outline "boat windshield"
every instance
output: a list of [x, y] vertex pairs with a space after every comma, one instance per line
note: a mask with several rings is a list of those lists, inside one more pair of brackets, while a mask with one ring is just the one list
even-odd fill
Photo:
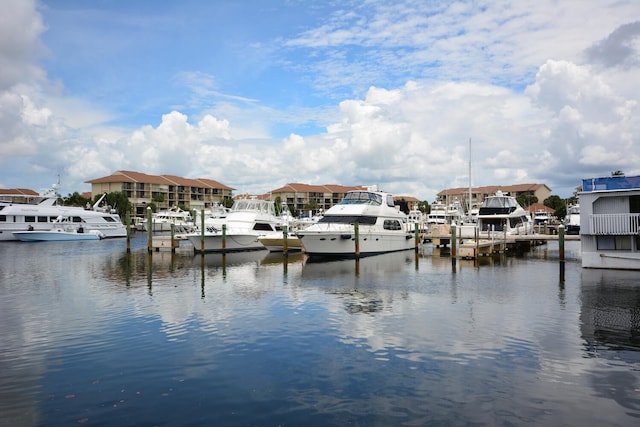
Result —
[[510, 197], [502, 197], [496, 196], [494, 197], [490, 197], [484, 200], [482, 207], [497, 208], [509, 208], [516, 207], [517, 203], [514, 198]]
[[360, 204], [381, 205], [383, 201], [382, 196], [378, 194], [370, 192], [362, 191], [354, 191], [352, 192], [348, 192], [345, 197], [339, 204]]
[[374, 216], [354, 216], [332, 215], [325, 215], [317, 222], [322, 223], [330, 223], [349, 224], [353, 224], [356, 222], [363, 225], [372, 225], [376, 223], [377, 218]]
[[255, 212], [260, 212], [275, 215], [275, 211], [273, 206], [273, 202], [257, 199], [241, 199], [234, 202], [232, 207], [232, 211], [237, 212], [244, 212], [248, 211]]

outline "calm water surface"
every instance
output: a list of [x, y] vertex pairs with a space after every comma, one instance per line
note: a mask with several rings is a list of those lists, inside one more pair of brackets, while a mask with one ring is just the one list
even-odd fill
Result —
[[480, 266], [460, 259], [453, 269], [451, 259], [428, 247], [417, 257], [411, 252], [365, 258], [360, 261], [313, 262], [298, 254], [286, 261], [265, 251], [227, 255], [224, 264], [220, 255], [195, 256], [186, 251], [147, 254], [144, 237], [135, 237], [130, 255], [126, 254], [124, 240], [53, 243], [0, 243], [0, 424], [8, 426], [110, 425], [127, 426], [314, 426], [585, 425], [640, 426], [640, 273], [581, 269], [579, 261], [579, 242], [568, 242], [564, 284], [560, 281], [557, 242], [539, 247], [521, 257], [483, 259]]

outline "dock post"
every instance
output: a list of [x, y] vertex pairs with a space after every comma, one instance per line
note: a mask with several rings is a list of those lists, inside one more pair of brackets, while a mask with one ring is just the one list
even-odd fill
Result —
[[419, 251], [419, 243], [420, 239], [419, 228], [419, 223], [417, 222], [416, 221], [414, 229], [415, 237], [414, 241], [415, 247], [415, 253], [418, 253]]
[[355, 245], [355, 255], [356, 259], [358, 259], [360, 255], [359, 235], [359, 226], [358, 221], [355, 221], [354, 224]]
[[174, 241], [175, 237], [175, 224], [173, 223], [172, 222], [170, 226], [171, 236], [170, 242], [171, 246], [171, 252], [174, 253], [176, 252], [175, 249]]
[[558, 227], [559, 237], [559, 251], [560, 273], [560, 282], [564, 284], [565, 278], [565, 252], [564, 243], [565, 235], [564, 237], [565, 232], [565, 228], [563, 224]]
[[130, 214], [128, 211], [125, 218], [126, 234], [126, 252], [129, 253], [131, 252], [131, 231], [130, 218]]
[[283, 227], [283, 254], [286, 258], [288, 254], [288, 228], [285, 224]]
[[152, 222], [152, 212], [151, 207], [147, 207], [147, 226], [148, 248], [148, 252], [151, 253], [153, 249], [152, 236], [153, 227]]
[[201, 236], [200, 246], [201, 248], [201, 252], [204, 256], [205, 248], [205, 222], [204, 209], [201, 209], [201, 216], [200, 214], [201, 222], [200, 226]]
[[452, 268], [455, 270], [457, 254], [456, 253], [456, 225], [452, 223], [451, 228], [451, 254]]
[[226, 254], [226, 224], [223, 224], [222, 227], [222, 253], [225, 254]]

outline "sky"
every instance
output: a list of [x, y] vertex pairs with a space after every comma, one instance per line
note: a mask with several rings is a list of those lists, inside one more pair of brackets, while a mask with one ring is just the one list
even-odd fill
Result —
[[393, 194], [411, 196], [432, 202], [440, 190], [456, 187], [545, 183], [556, 196], [570, 197], [585, 178], [608, 176], [615, 171], [640, 176], [640, 1], [634, 0], [393, 1], [245, 0], [118, 1], [114, 0], [0, 0], [3, 12], [0, 16], [0, 188], [28, 188], [40, 192], [59, 180], [61, 195], [92, 190], [88, 181], [122, 170], [216, 180], [236, 189], [234, 193], [264, 194], [288, 183], [358, 185], [374, 185]]

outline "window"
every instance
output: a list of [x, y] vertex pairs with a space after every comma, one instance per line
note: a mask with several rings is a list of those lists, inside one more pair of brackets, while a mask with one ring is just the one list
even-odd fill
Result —
[[29, 223], [36, 222], [36, 217], [34, 216], [25, 216], [25, 222]]
[[401, 223], [397, 220], [390, 220], [386, 219], [388, 220], [384, 220], [383, 227], [384, 229], [389, 230], [401, 230], [402, 228]]
[[608, 236], [598, 236], [596, 241], [598, 250], [613, 250], [630, 251], [632, 244], [631, 236]]

